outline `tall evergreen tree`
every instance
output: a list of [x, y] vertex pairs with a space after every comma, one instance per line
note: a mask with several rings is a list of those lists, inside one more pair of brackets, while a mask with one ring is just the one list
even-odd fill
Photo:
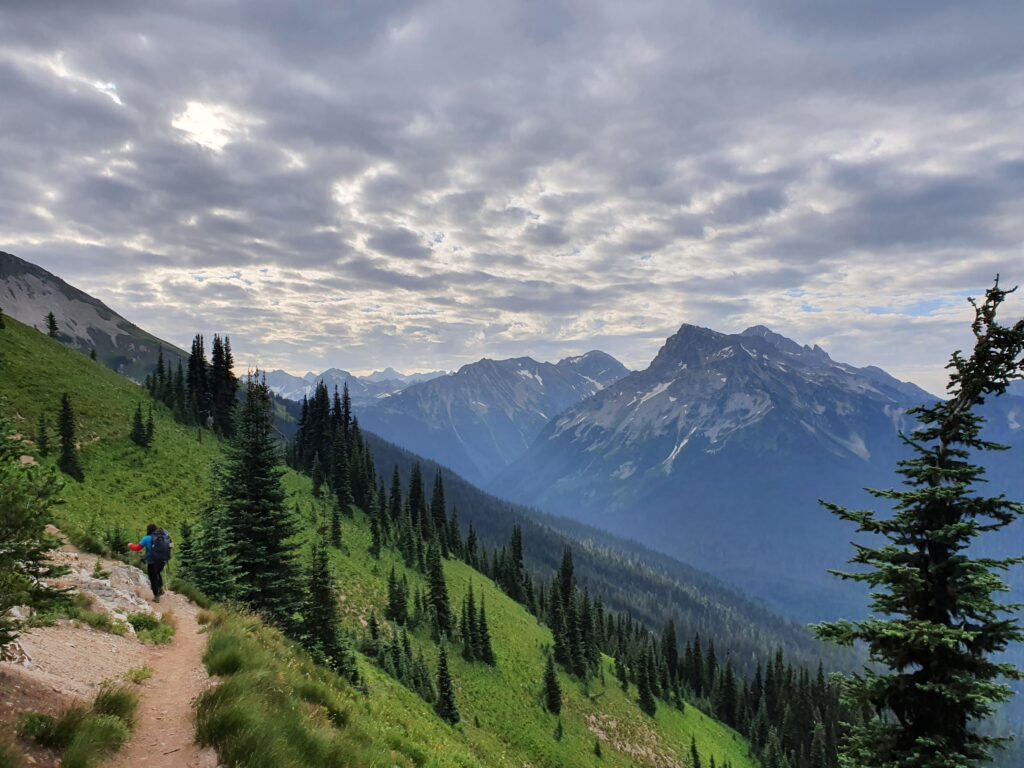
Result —
[[155, 439], [155, 422], [153, 409], [151, 404], [148, 412], [145, 429], [145, 443], [147, 448], [151, 446]]
[[45, 319], [48, 337], [57, 339], [59, 331], [57, 322], [54, 314], [52, 311], [47, 314]]
[[637, 665], [638, 704], [641, 710], [652, 717], [656, 714], [657, 705], [652, 688], [652, 682], [650, 672], [650, 661], [647, 650]]
[[302, 612], [302, 642], [315, 658], [354, 682], [358, 675], [354, 656], [344, 640], [341, 630], [337, 591], [331, 569], [327, 547], [321, 535], [314, 546], [307, 574], [307, 590]]
[[865, 644], [877, 666], [847, 680], [843, 691], [850, 708], [873, 714], [864, 722], [853, 725], [843, 751], [845, 764], [878, 768], [948, 768], [985, 764], [999, 740], [979, 731], [978, 726], [1012, 693], [999, 679], [1021, 679], [1018, 668], [995, 659], [1010, 643], [1024, 640], [1024, 634], [1011, 608], [995, 600], [1006, 588], [997, 572], [1024, 561], [975, 556], [977, 538], [1004, 528], [1024, 513], [1024, 506], [1001, 497], [987, 497], [975, 494], [985, 469], [969, 461], [974, 454], [1004, 448], [980, 438], [983, 419], [975, 411], [988, 397], [1002, 394], [1012, 380], [1024, 377], [1024, 318], [1011, 326], [999, 324], [996, 313], [1010, 291], [999, 288], [998, 279], [981, 304], [974, 302], [974, 348], [968, 358], [955, 351], [950, 362], [949, 399], [911, 410], [920, 425], [906, 442], [916, 456], [898, 464], [905, 488], [871, 493], [894, 504], [895, 513], [882, 515], [825, 504], [839, 519], [856, 523], [859, 531], [885, 539], [884, 547], [857, 545], [852, 562], [863, 567], [854, 573], [839, 573], [843, 578], [868, 584], [872, 589], [872, 618], [859, 622], [842, 621], [817, 626], [819, 636], [846, 645]]
[[221, 467], [215, 467], [213, 471], [211, 501], [201, 512], [198, 526], [193, 535], [194, 542], [191, 547], [191, 554], [184, 550], [179, 555], [178, 568], [188, 574], [186, 578], [201, 590], [208, 597], [219, 602], [232, 602], [240, 596], [239, 571], [236, 561], [236, 542], [231, 534], [226, 509], [215, 500], [224, 480], [220, 477]]
[[208, 365], [205, 353], [204, 340], [202, 334], [197, 334], [193, 340], [188, 362], [186, 378], [188, 393], [188, 405], [191, 421], [201, 426], [207, 426], [210, 413], [210, 397]]
[[690, 760], [691, 768], [701, 768], [702, 765], [700, 756], [694, 736], [691, 736], [690, 754], [691, 758]]
[[406, 624], [408, 620], [408, 595], [407, 591], [397, 577], [394, 566], [392, 566], [388, 579], [388, 601], [385, 612], [386, 618], [400, 625]]
[[4, 316], [3, 311], [1, 306], [0, 308], [0, 330], [4, 330], [6, 326], [5, 325]]
[[84, 474], [77, 451], [77, 445], [75, 417], [69, 396], [66, 392], [62, 394], [60, 410], [58, 420], [58, 429], [61, 445], [60, 454], [58, 460], [58, 466], [62, 472], [80, 482], [84, 480]]
[[480, 660], [491, 666], [496, 666], [496, 658], [493, 647], [486, 614], [485, 599], [481, 596], [480, 602], [479, 615], [477, 619], [476, 626], [477, 635], [476, 640], [477, 650]]
[[141, 403], [138, 403], [132, 419], [132, 427], [130, 435], [131, 440], [139, 446], [145, 448], [148, 444], [146, 438], [146, 429], [142, 413]]
[[437, 676], [437, 702], [434, 708], [440, 717], [451, 725], [457, 724], [460, 719], [449, 669], [447, 651], [444, 643], [442, 643], [439, 656]]
[[548, 655], [545, 669], [543, 685], [545, 706], [549, 712], [557, 715], [560, 714], [562, 706], [562, 695], [560, 686], [554, 664], [553, 656]]
[[401, 517], [403, 508], [401, 488], [398, 466], [396, 464], [393, 469], [391, 487], [389, 495], [389, 513], [393, 524], [397, 523]]
[[294, 537], [297, 532], [296, 522], [286, 504], [282, 478], [283, 471], [271, 420], [271, 401], [265, 380], [258, 373], [247, 381], [246, 398], [238, 419], [237, 434], [221, 477], [217, 501], [223, 506], [232, 538], [237, 543], [236, 558], [242, 600], [286, 630], [294, 630], [292, 618], [302, 601], [302, 596]]
[[440, 551], [437, 546], [430, 546], [427, 563], [427, 578], [430, 604], [434, 614], [439, 634], [443, 638], [453, 638], [453, 631], [450, 604]]

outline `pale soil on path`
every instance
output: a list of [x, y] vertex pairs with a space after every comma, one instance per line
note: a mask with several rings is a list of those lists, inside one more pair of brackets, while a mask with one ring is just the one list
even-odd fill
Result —
[[130, 740], [108, 763], [109, 768], [215, 768], [218, 763], [215, 752], [195, 746], [192, 713], [192, 701], [211, 684], [202, 663], [206, 640], [196, 619], [198, 608], [179, 594], [166, 593], [157, 607], [176, 624], [176, 633], [170, 645], [150, 648], [145, 661], [154, 671], [153, 676], [138, 688], [140, 695], [138, 722]]

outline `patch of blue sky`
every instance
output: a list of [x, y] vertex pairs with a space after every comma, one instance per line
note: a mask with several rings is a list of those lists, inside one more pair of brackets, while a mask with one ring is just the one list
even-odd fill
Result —
[[875, 306], [866, 308], [867, 314], [884, 315], [895, 314], [916, 317], [929, 317], [939, 310], [946, 308], [951, 303], [949, 298], [937, 298], [920, 300], [900, 307], [889, 307]]

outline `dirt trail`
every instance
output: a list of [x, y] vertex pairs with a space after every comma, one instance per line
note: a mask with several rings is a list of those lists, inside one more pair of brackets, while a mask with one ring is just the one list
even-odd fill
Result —
[[114, 756], [108, 764], [109, 768], [136, 768], [141, 765], [151, 768], [216, 768], [217, 756], [212, 750], [199, 748], [193, 741], [192, 701], [211, 683], [201, 662], [206, 640], [196, 620], [198, 609], [182, 596], [167, 592], [157, 607], [176, 623], [176, 633], [170, 645], [152, 647], [145, 661], [154, 671], [152, 678], [141, 686], [138, 724], [128, 744]]

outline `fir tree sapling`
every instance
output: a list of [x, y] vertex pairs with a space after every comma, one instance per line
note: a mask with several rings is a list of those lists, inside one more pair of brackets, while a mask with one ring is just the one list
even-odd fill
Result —
[[437, 702], [435, 709], [438, 715], [449, 724], [454, 725], [460, 721], [460, 715], [456, 704], [454, 690], [450, 674], [446, 646], [442, 643], [439, 655], [437, 677]]
[[46, 315], [45, 320], [48, 336], [57, 339], [59, 331], [57, 322], [54, 313], [51, 311]]
[[997, 321], [998, 309], [1010, 292], [999, 287], [998, 278], [981, 303], [972, 300], [974, 347], [969, 357], [954, 351], [949, 366], [948, 399], [910, 411], [920, 425], [905, 442], [915, 456], [898, 464], [905, 483], [902, 489], [872, 491], [874, 496], [892, 503], [894, 514], [849, 510], [829, 502], [824, 505], [842, 520], [855, 523], [859, 531], [885, 540], [884, 546], [855, 545], [856, 572], [836, 575], [870, 586], [873, 617], [860, 622], [841, 621], [816, 626], [818, 636], [844, 645], [863, 644], [870, 652], [873, 666], [845, 681], [844, 696], [852, 711], [867, 713], [867, 719], [852, 725], [841, 753], [846, 765], [879, 768], [956, 768], [986, 764], [1001, 740], [978, 728], [1012, 692], [1001, 680], [1021, 680], [1021, 671], [997, 658], [1011, 643], [1024, 640], [1015, 607], [996, 598], [1007, 589], [999, 574], [1024, 558], [997, 559], [976, 555], [978, 538], [1002, 530], [1024, 513], [1024, 506], [1000, 496], [982, 496], [976, 487], [984, 481], [984, 469], [971, 461], [982, 452], [1006, 449], [981, 437], [983, 418], [975, 411], [989, 397], [1001, 395], [1013, 380], [1024, 378], [1024, 319], [1008, 326]]
[[134, 413], [132, 421], [132, 427], [130, 435], [131, 440], [139, 446], [145, 448], [148, 444], [146, 437], [146, 428], [143, 420], [141, 403], [138, 403]]
[[84, 481], [84, 474], [77, 451], [77, 445], [75, 417], [69, 395], [65, 392], [62, 396], [58, 422], [58, 428], [61, 444], [60, 454], [58, 460], [58, 465], [62, 472], [80, 482]]
[[549, 654], [547, 658], [543, 682], [545, 707], [550, 712], [557, 715], [560, 714], [562, 705], [562, 695], [560, 686], [555, 668], [553, 657]]

